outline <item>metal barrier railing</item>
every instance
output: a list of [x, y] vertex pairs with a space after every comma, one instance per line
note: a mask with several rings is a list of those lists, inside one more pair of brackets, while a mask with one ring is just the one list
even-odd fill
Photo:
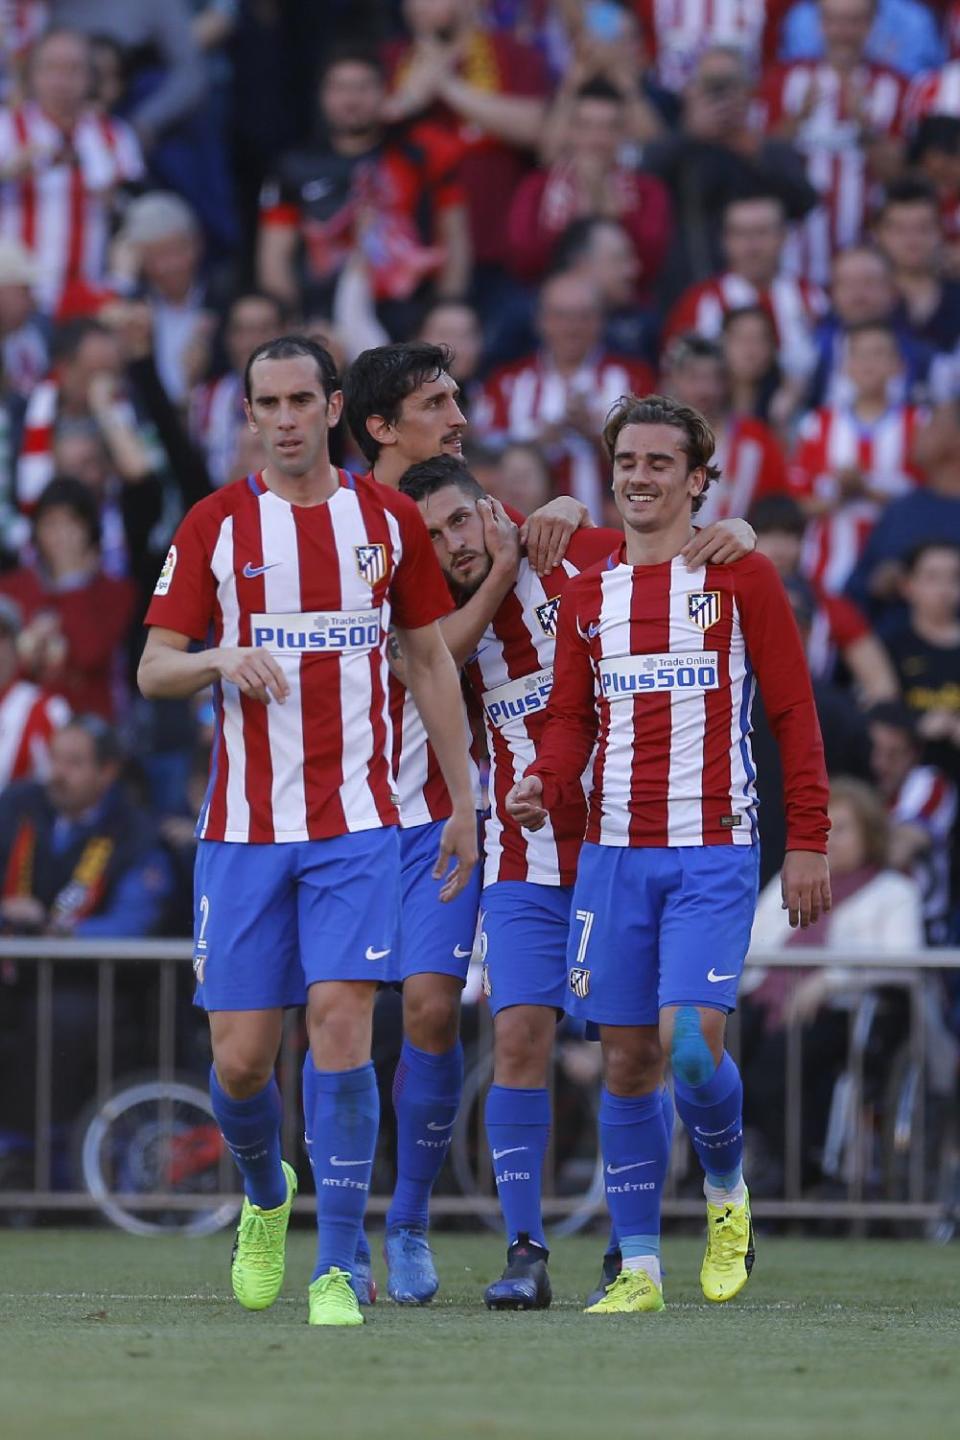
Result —
[[[174, 1101], [163, 1099], [177, 1078], [178, 1006], [183, 1002], [193, 946], [186, 940], [107, 941], [0, 938], [0, 976], [19, 975], [13, 985], [0, 983], [0, 1140], [10, 1122], [4, 1111], [14, 1078], [4, 1072], [4, 1012], [10, 1003], [24, 1005], [30, 1020], [35, 1069], [32, 1103], [32, 1134], [23, 1138], [30, 1155], [29, 1176], [6, 1188], [0, 1170], [0, 1211], [72, 1212], [96, 1209], [97, 1202], [75, 1177], [55, 1177], [54, 1091], [58, 1059], [55, 1049], [57, 975], [77, 967], [95, 965], [94, 1093], [76, 1097], [78, 1107], [90, 1100], [108, 1120], [117, 1082], [117, 971], [139, 973], [152, 967], [150, 1061], [163, 1118], [172, 1116]], [[853, 1006], [844, 1098], [848, 1141], [842, 1167], [843, 1192], [828, 1199], [803, 1193], [803, 1027], [790, 1023], [785, 1031], [784, 1184], [781, 1197], [756, 1200], [754, 1214], [775, 1219], [931, 1221], [942, 1215], [943, 1201], [928, 1186], [925, 1089], [929, 985], [933, 972], [960, 969], [960, 949], [925, 950], [876, 956], [812, 949], [752, 952], [747, 965], [775, 969], [843, 968], [850, 976], [850, 990], [867, 996], [879, 984], [902, 991], [908, 1001], [907, 1073], [914, 1090], [905, 1093], [900, 1143], [906, 1167], [906, 1194], [893, 1196], [869, 1192], [870, 1158], [863, 1107], [865, 1046], [854, 1030], [865, 1020], [862, 1007]], [[170, 1187], [124, 1192], [120, 1181], [117, 1199], [143, 1213], [214, 1212], [238, 1186], [228, 1158], [222, 1158], [216, 1193], [171, 1193]], [[478, 1182], [470, 1194], [436, 1194], [431, 1211], [435, 1216], [487, 1218], [498, 1213], [477, 1109], [469, 1137], [477, 1155]], [[300, 1021], [294, 1013], [287, 1017], [278, 1073], [285, 1102], [283, 1125], [284, 1153], [295, 1155], [300, 1140]], [[548, 1211], [556, 1216], [576, 1212], [585, 1218], [603, 1205], [596, 1187], [589, 1197], [554, 1195], [547, 1177]], [[665, 1197], [665, 1215], [701, 1215], [702, 1200], [677, 1196], [675, 1184]], [[481, 1065], [489, 1054], [491, 1029], [485, 1006], [480, 1012], [475, 1060]], [[384, 1214], [390, 1197], [374, 1192], [368, 1208], [372, 1214]], [[736, 1054], [738, 1025], [732, 1017], [730, 1043]], [[297, 1207], [309, 1211], [313, 1198], [304, 1195]], [[22, 1041], [21, 1020], [11, 1017]]]

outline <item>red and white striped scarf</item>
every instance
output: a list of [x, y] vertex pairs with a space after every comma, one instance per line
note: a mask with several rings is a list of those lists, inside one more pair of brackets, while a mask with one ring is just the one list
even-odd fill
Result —
[[40, 496], [54, 474], [54, 429], [59, 401], [59, 384], [51, 375], [35, 387], [27, 403], [21, 447], [16, 470], [16, 498], [21, 509], [29, 513], [35, 506]]

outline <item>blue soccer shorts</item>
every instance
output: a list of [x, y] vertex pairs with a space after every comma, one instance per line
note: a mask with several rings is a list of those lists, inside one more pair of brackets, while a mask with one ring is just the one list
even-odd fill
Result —
[[445, 820], [400, 830], [401, 880], [401, 930], [399, 948], [392, 958], [388, 979], [399, 983], [413, 975], [427, 972], [452, 975], [464, 983], [475, 942], [482, 880], [482, 862], [475, 866], [467, 885], [454, 900], [443, 904], [439, 898], [442, 882], [432, 877]]
[[619, 847], [585, 844], [581, 852], [570, 917], [566, 1008], [570, 1015], [602, 1025], [653, 1025], [664, 1006], [687, 1004], [728, 1011], [735, 1007], [738, 985], [750, 939], [758, 890], [759, 846]]
[[334, 980], [383, 981], [399, 942], [400, 896], [399, 840], [396, 827], [385, 827], [314, 841], [262, 845], [199, 840], [195, 865], [194, 969], [197, 977], [195, 1003], [208, 1011], [266, 1009], [305, 1004], [307, 987], [316, 982]]
[[564, 1011], [567, 982], [566, 954], [573, 888], [503, 880], [484, 888], [481, 898], [481, 946], [483, 958], [483, 988], [493, 1015], [505, 1008], [520, 1005], [537, 1005]]

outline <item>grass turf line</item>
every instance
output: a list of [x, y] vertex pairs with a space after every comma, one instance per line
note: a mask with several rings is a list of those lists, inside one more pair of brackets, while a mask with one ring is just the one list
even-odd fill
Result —
[[960, 1395], [960, 1315], [957, 1253], [920, 1243], [760, 1240], [756, 1272], [745, 1294], [727, 1307], [708, 1306], [699, 1292], [700, 1242], [680, 1238], [665, 1242], [667, 1312], [660, 1316], [600, 1318], [581, 1315], [582, 1298], [597, 1278], [602, 1238], [560, 1241], [550, 1262], [556, 1297], [552, 1311], [533, 1315], [489, 1314], [482, 1308], [482, 1288], [502, 1268], [502, 1246], [489, 1236], [439, 1236], [436, 1242], [442, 1289], [436, 1303], [422, 1310], [401, 1309], [381, 1299], [362, 1331], [316, 1331], [306, 1325], [306, 1290], [314, 1242], [304, 1230], [290, 1235], [285, 1293], [270, 1312], [248, 1315], [229, 1297], [229, 1236], [199, 1241], [141, 1240], [107, 1231], [0, 1232], [0, 1432], [14, 1440], [148, 1440], [191, 1435], [206, 1440], [253, 1440], [320, 1435], [349, 1440], [520, 1440], [586, 1440], [660, 1433], [668, 1440], [699, 1440], [711, 1433], [747, 1440], [887, 1440], [937, 1440], [956, 1432]]

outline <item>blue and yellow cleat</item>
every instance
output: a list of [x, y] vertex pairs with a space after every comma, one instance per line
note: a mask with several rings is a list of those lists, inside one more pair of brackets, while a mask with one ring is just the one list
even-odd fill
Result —
[[352, 1287], [350, 1274], [334, 1266], [329, 1271], [317, 1277], [309, 1286], [309, 1324], [313, 1326], [357, 1326], [365, 1323], [356, 1295]]
[[423, 1305], [431, 1302], [439, 1287], [439, 1281], [425, 1230], [420, 1227], [401, 1226], [385, 1235], [384, 1256], [388, 1270], [388, 1294], [396, 1303], [404, 1305]]
[[585, 1308], [589, 1309], [604, 1298], [609, 1288], [621, 1273], [622, 1265], [622, 1254], [619, 1248], [605, 1251], [603, 1258], [600, 1279], [597, 1287], [588, 1295]]
[[508, 1248], [507, 1265], [501, 1278], [487, 1287], [484, 1298], [487, 1309], [517, 1311], [549, 1308], [552, 1298], [552, 1290], [547, 1268], [548, 1250], [532, 1241], [523, 1233], [515, 1243]]
[[749, 1198], [746, 1189], [741, 1204], [707, 1205], [707, 1245], [700, 1276], [704, 1297], [713, 1303], [723, 1303], [735, 1297], [747, 1285], [755, 1260], [755, 1248]]
[[645, 1269], [623, 1269], [607, 1289], [603, 1298], [585, 1308], [585, 1314], [600, 1314], [658, 1313], [665, 1309], [662, 1287], [653, 1280]]
[[235, 1236], [231, 1260], [231, 1278], [234, 1295], [241, 1305], [250, 1310], [264, 1310], [274, 1303], [282, 1287], [285, 1268], [285, 1241], [293, 1200], [297, 1192], [297, 1179], [295, 1171], [286, 1161], [281, 1163], [287, 1183], [287, 1200], [275, 1209], [263, 1209], [244, 1198], [239, 1225]]

